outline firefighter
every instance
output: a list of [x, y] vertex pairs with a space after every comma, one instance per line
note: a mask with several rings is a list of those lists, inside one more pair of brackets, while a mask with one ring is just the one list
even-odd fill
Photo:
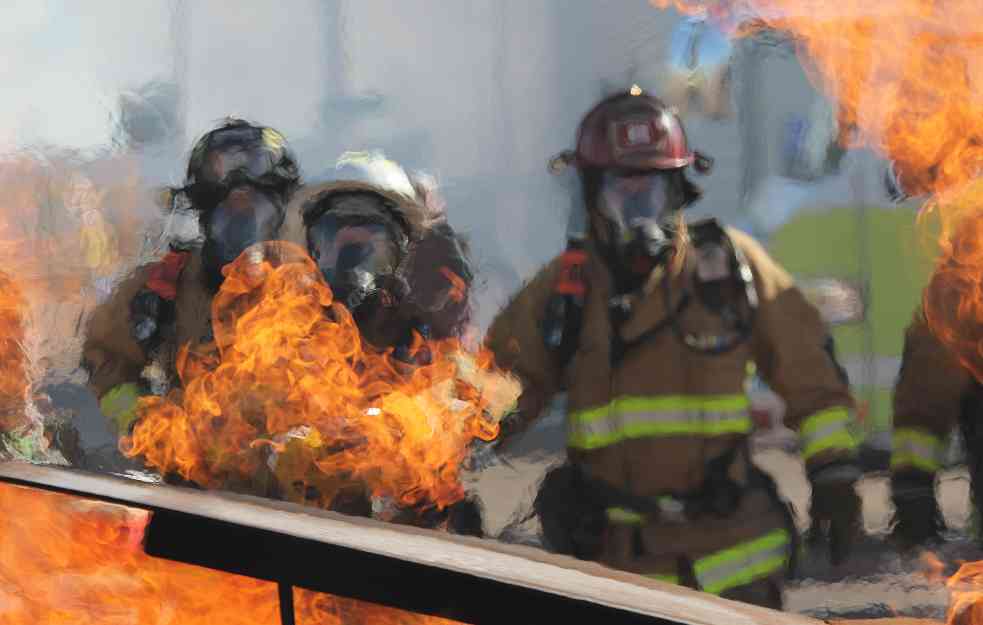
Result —
[[439, 339], [460, 335], [469, 319], [468, 294], [473, 278], [466, 242], [449, 225], [433, 186], [423, 177], [410, 177], [403, 168], [380, 153], [352, 152], [342, 155], [330, 182], [310, 186], [298, 199], [299, 210], [290, 212], [301, 216], [306, 247], [337, 298], [351, 311], [365, 340], [378, 348], [396, 348], [398, 353], [408, 350], [415, 331], [425, 338]]
[[[409, 367], [426, 363], [427, 351], [416, 349], [415, 336], [436, 340], [461, 336], [469, 319], [468, 297], [473, 278], [466, 242], [449, 226], [434, 187], [425, 177], [410, 177], [403, 168], [380, 153], [354, 152], [344, 154], [327, 182], [311, 185], [299, 194], [289, 209], [290, 219], [299, 218], [308, 253], [317, 265], [336, 298], [349, 310], [369, 348], [381, 351], [392, 350], [395, 357]], [[441, 511], [429, 506], [408, 507], [373, 500], [360, 484], [353, 484], [331, 502], [333, 510], [396, 522], [428, 527], [444, 527], [456, 533], [478, 535], [482, 533], [481, 511], [477, 500], [468, 498]], [[298, 502], [318, 497], [318, 481], [335, 483], [336, 477], [314, 470], [303, 481], [292, 480], [288, 497]], [[306, 453], [299, 442], [288, 444], [285, 454]]]
[[81, 262], [88, 271], [97, 303], [111, 292], [113, 275], [119, 265], [120, 255], [115, 230], [103, 213], [102, 201], [105, 194], [98, 191], [89, 178], [79, 172], [75, 172], [70, 178], [67, 190], [62, 194], [66, 207], [80, 222], [79, 235]]
[[978, 384], [968, 370], [961, 365], [955, 355], [932, 334], [923, 312], [918, 310], [906, 331], [901, 367], [894, 392], [894, 425], [891, 464], [891, 491], [895, 512], [892, 536], [902, 550], [941, 540], [945, 524], [935, 493], [936, 476], [942, 468], [949, 435], [956, 426], [960, 428], [967, 451], [970, 471], [972, 500], [977, 507], [982, 500], [978, 475], [981, 463], [975, 451], [983, 441], [978, 423], [983, 397]]
[[137, 268], [88, 319], [83, 350], [83, 365], [89, 373], [89, 384], [99, 400], [102, 411], [119, 435], [128, 433], [136, 414], [137, 397], [153, 392], [160, 395], [175, 379], [174, 359], [178, 346], [207, 341], [211, 339], [210, 305], [223, 279], [222, 268], [253, 243], [288, 237], [282, 232], [287, 204], [301, 182], [297, 161], [282, 135], [273, 129], [230, 118], [221, 126], [205, 134], [194, 146], [188, 163], [185, 187], [174, 191], [172, 211], [179, 205], [196, 214], [203, 241], [175, 243], [162, 260]]
[[799, 432], [803, 457], [812, 486], [813, 531], [828, 538], [833, 562], [843, 561], [859, 526], [857, 443], [851, 433], [852, 398], [820, 315], [795, 286], [789, 275], [750, 237], [711, 220], [685, 223], [680, 211], [701, 195], [685, 174], [689, 165], [706, 174], [712, 162], [689, 149], [679, 118], [658, 99], [634, 88], [601, 101], [580, 123], [576, 148], [550, 163], [571, 163], [579, 174], [587, 216], [584, 235], [534, 277], [495, 318], [486, 338], [500, 365], [519, 375], [524, 392], [502, 438], [504, 446], [540, 414], [551, 395], [566, 390], [568, 463], [547, 473], [535, 503], [548, 548], [746, 602], [781, 607], [782, 582], [794, 554], [795, 530], [788, 507], [779, 499], [773, 482], [750, 462], [747, 439], [752, 425], [743, 388], [749, 361], [787, 403], [786, 422]]

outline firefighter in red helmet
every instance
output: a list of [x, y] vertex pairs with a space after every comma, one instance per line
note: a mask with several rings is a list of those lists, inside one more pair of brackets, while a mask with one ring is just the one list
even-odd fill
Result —
[[582, 237], [574, 235], [566, 253], [544, 267], [495, 318], [486, 340], [500, 364], [516, 373], [524, 383], [515, 418], [506, 422], [505, 443], [538, 416], [552, 394], [567, 391], [567, 464], [548, 472], [535, 503], [547, 547], [623, 569], [751, 603], [781, 607], [783, 581], [795, 551], [795, 530], [789, 508], [778, 496], [773, 482], [752, 464], [747, 443], [752, 424], [743, 388], [750, 361], [787, 403], [787, 423], [800, 431], [803, 457], [812, 483], [814, 530], [828, 537], [834, 561], [842, 561], [858, 528], [859, 499], [853, 487], [860, 473], [851, 426], [852, 398], [820, 314], [794, 285], [792, 279], [751, 237], [710, 220], [685, 223], [680, 212], [701, 194], [685, 173], [690, 166], [706, 174], [712, 161], [690, 150], [679, 118], [659, 100], [635, 88], [605, 99], [589, 112], [580, 126], [576, 149], [553, 162], [574, 165], [580, 180], [586, 212]]

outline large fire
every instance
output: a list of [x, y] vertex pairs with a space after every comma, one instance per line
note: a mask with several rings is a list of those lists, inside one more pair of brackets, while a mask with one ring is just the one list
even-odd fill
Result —
[[[151, 514], [142, 510], [83, 499], [67, 495], [9, 485], [0, 485], [0, 620], [0, 625], [57, 625], [91, 623], [110, 625], [224, 624], [247, 625], [277, 625], [280, 621], [277, 586], [271, 583], [147, 556], [141, 544]], [[304, 590], [295, 590], [295, 611], [299, 625], [445, 625], [453, 621], [419, 615]]]
[[471, 441], [493, 439], [498, 433], [498, 419], [519, 394], [517, 381], [492, 370], [490, 354], [470, 355], [457, 340], [417, 341], [412, 351], [418, 364], [408, 365], [390, 351], [380, 353], [364, 345], [349, 311], [334, 301], [314, 262], [296, 245], [277, 242], [254, 246], [224, 270], [226, 278], [211, 308], [214, 341], [193, 351], [183, 347], [177, 362], [182, 386], [165, 398], [142, 399], [138, 424], [120, 446], [127, 455], [138, 456], [163, 473], [175, 473], [206, 488], [228, 488], [233, 484], [268, 493], [271, 482], [288, 499], [328, 507], [340, 493], [357, 483], [377, 498], [408, 506], [446, 506], [463, 498], [460, 469]]
[[[81, 337], [77, 336], [85, 311], [96, 303], [92, 278], [111, 276], [124, 262], [113, 225], [102, 215], [112, 206], [133, 216], [120, 222], [126, 227], [136, 227], [135, 201], [137, 185], [132, 176], [112, 189], [99, 187], [79, 171], [77, 159], [61, 154], [26, 151], [0, 156], [0, 185], [5, 190], [0, 200], [0, 400], [0, 457], [16, 456], [20, 458], [65, 463], [60, 452], [50, 447], [46, 436], [63, 425], [60, 415], [35, 394], [48, 375], [69, 375], [77, 367]], [[54, 424], [55, 430], [44, 429]]]
[[957, 189], [978, 175], [983, 158], [983, 40], [977, 27], [983, 17], [983, 6], [975, 0], [892, 0], [888, 2], [804, 0], [650, 0], [661, 9], [671, 6], [685, 12], [704, 12], [740, 36], [768, 28], [789, 34], [795, 40], [802, 63], [812, 78], [837, 104], [841, 141], [850, 146], [869, 146], [895, 162], [904, 189], [912, 195], [939, 194]]
[[0, 431], [7, 432], [18, 430], [26, 425], [25, 404], [30, 384], [28, 373], [28, 364], [24, 344], [26, 337], [24, 314], [26, 303], [19, 287], [7, 274], [0, 272]]
[[983, 365], [980, 279], [983, 275], [983, 259], [978, 236], [983, 218], [983, 197], [977, 179], [983, 165], [983, 39], [977, 27], [983, 20], [983, 5], [977, 0], [893, 0], [889, 2], [802, 0], [652, 0], [653, 5], [706, 14], [739, 36], [768, 28], [790, 34], [811, 77], [837, 104], [841, 142], [849, 146], [868, 145], [893, 162], [902, 187], [908, 194], [928, 197], [922, 215], [936, 214], [942, 223], [941, 249], [937, 270], [924, 295], [925, 311], [933, 331], [960, 356], [963, 363], [981, 380]]

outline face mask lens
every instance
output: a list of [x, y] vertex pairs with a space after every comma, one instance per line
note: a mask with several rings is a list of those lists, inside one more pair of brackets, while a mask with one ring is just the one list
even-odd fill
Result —
[[259, 191], [248, 187], [240, 187], [233, 190], [210, 211], [208, 219], [208, 241], [219, 250], [221, 259], [226, 263], [231, 262], [248, 247], [255, 243], [275, 239], [280, 222], [282, 212], [276, 201]]
[[360, 274], [381, 275], [391, 273], [395, 268], [396, 255], [385, 226], [373, 223], [346, 223], [329, 212], [316, 221], [308, 230], [308, 238], [309, 250], [329, 284], [335, 289], [344, 288], [345, 282], [353, 280]]
[[634, 227], [647, 220], [659, 222], [669, 210], [669, 197], [667, 179], [663, 174], [621, 175], [604, 173], [600, 194], [602, 207], [612, 221], [626, 228]]

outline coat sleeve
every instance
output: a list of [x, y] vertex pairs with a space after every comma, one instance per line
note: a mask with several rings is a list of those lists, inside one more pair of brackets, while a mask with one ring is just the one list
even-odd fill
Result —
[[520, 290], [494, 319], [486, 336], [485, 345], [493, 352], [497, 365], [517, 376], [522, 384], [522, 392], [518, 401], [517, 412], [511, 425], [503, 424], [503, 439], [519, 433], [541, 414], [548, 402], [560, 386], [559, 373], [543, 341], [541, 326], [556, 275], [557, 265], [555, 261], [542, 270]]
[[795, 285], [791, 276], [772, 259], [758, 243], [743, 233], [730, 231], [732, 239], [745, 254], [754, 274], [759, 301], [753, 344], [756, 364], [764, 379], [786, 402], [786, 424], [799, 433], [802, 457], [808, 468], [818, 467], [832, 461], [856, 457], [858, 443], [852, 431], [854, 401], [850, 393], [845, 373], [835, 360], [831, 336], [818, 311]]
[[971, 375], [931, 332], [922, 313], [918, 311], [906, 331], [902, 362], [893, 397], [894, 423], [891, 465], [892, 474], [915, 470], [933, 474], [940, 470], [943, 462], [946, 442], [951, 429], [957, 425], [964, 399], [972, 384]]
[[130, 303], [142, 286], [146, 283], [149, 267], [141, 267], [121, 282], [110, 296], [94, 309], [86, 324], [82, 355], [82, 364], [89, 374], [89, 386], [101, 401], [113, 389], [125, 384], [138, 382], [142, 371], [147, 362], [147, 356], [130, 332]]

